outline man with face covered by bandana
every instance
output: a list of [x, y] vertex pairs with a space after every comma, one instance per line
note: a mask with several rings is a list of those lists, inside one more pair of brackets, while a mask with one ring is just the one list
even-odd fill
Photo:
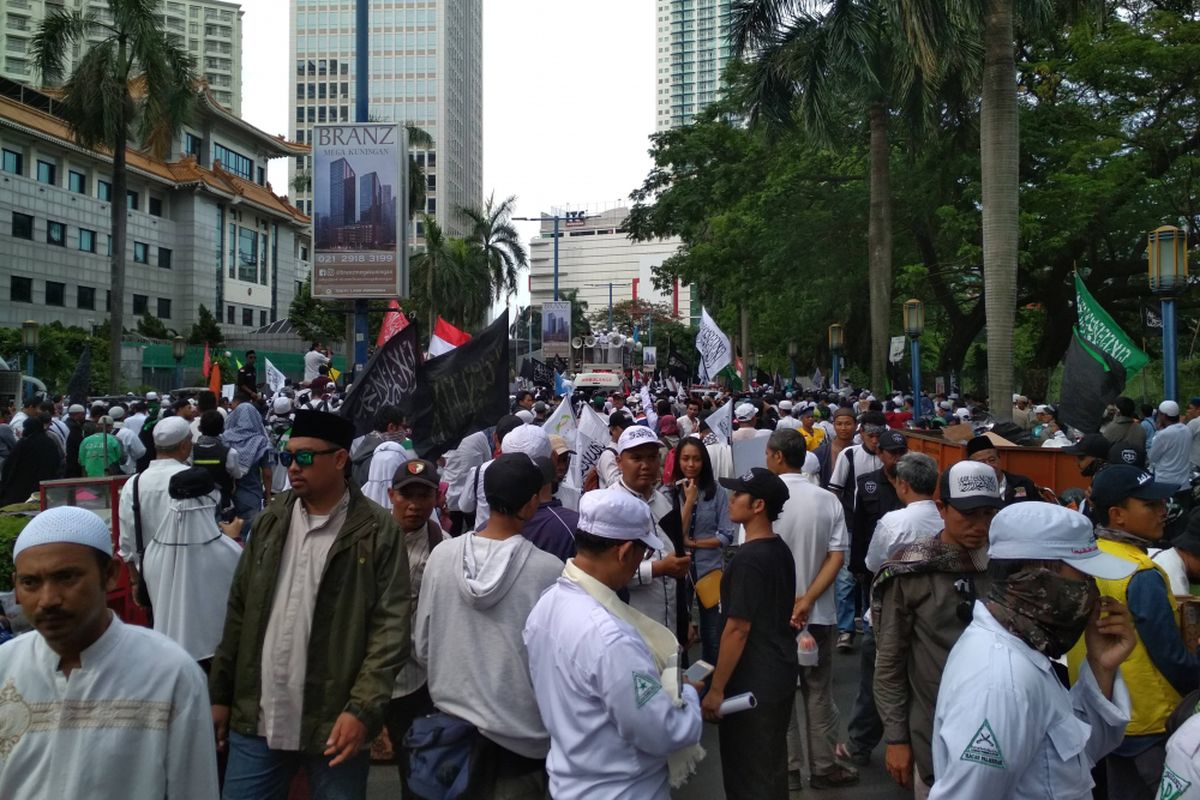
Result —
[[[1093, 577], [1116, 582], [1131, 575], [1136, 566], [1099, 549], [1087, 519], [1077, 512], [1048, 503], [1019, 503], [1003, 508], [992, 520], [988, 537], [990, 591], [974, 603], [972, 621], [952, 649], [939, 687], [932, 738], [935, 780], [930, 799], [1015, 800], [1038, 798], [1081, 800], [1091, 797], [1093, 765], [1121, 743], [1131, 712], [1130, 694], [1118, 669], [1127, 660], [1137, 641], [1128, 609], [1111, 597], [1101, 597]], [[1082, 639], [1087, 651], [1070, 692], [1057, 679], [1051, 663]]]
[[[1167, 719], [1185, 694], [1196, 688], [1200, 669], [1200, 656], [1188, 652], [1180, 633], [1178, 608], [1166, 574], [1146, 553], [1164, 537], [1165, 501], [1177, 487], [1156, 482], [1151, 474], [1134, 466], [1112, 465], [1095, 474], [1091, 499], [1100, 549], [1129, 564], [1135, 570], [1127, 579], [1098, 581], [1101, 594], [1126, 604], [1132, 615], [1137, 636], [1133, 653], [1122, 669], [1132, 697], [1132, 718], [1119, 747], [1105, 761], [1110, 797], [1133, 800], [1154, 798], [1165, 757]], [[1069, 654], [1068, 663], [1073, 679], [1086, 652], [1078, 645]]]

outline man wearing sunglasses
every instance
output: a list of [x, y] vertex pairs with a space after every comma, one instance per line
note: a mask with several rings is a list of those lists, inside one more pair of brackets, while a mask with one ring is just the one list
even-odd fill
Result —
[[934, 778], [931, 737], [939, 682], [951, 650], [970, 620], [975, 596], [984, 596], [990, 583], [985, 575], [989, 524], [1003, 503], [998, 481], [991, 466], [971, 461], [959, 461], [941, 475], [938, 506], [944, 525], [940, 534], [906, 544], [892, 551], [873, 583], [871, 612], [877, 648], [874, 681], [875, 700], [884, 728], [887, 769], [897, 783], [906, 788], [912, 787], [917, 798], [927, 797]]
[[382, 727], [384, 706], [391, 697], [396, 676], [410, 651], [410, 583], [404, 539], [390, 513], [369, 500], [346, 479], [354, 424], [330, 412], [298, 411], [286, 449], [278, 454], [292, 486], [258, 515], [231, 589], [224, 631], [209, 677], [218, 750], [230, 751], [223, 796], [227, 800], [282, 796], [297, 769], [304, 768], [315, 798], [365, 797], [369, 762], [365, 748]]

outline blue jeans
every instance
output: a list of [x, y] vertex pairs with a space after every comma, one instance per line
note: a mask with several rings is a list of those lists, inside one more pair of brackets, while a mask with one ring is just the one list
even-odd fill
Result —
[[286, 800], [292, 779], [299, 768], [306, 770], [312, 800], [360, 800], [366, 796], [369, 766], [369, 750], [364, 749], [351, 759], [334, 767], [328, 766], [332, 756], [311, 755], [296, 751], [270, 750], [264, 737], [247, 736], [231, 731], [229, 735], [229, 756], [222, 796], [223, 800]]
[[836, 612], [836, 622], [838, 631], [844, 633], [855, 633], [855, 627], [857, 584], [855, 579], [843, 563], [836, 577], [835, 584]]
[[701, 643], [701, 658], [715, 667], [717, 663], [719, 643], [722, 632], [720, 605], [715, 605], [710, 610], [699, 605], [699, 632]]

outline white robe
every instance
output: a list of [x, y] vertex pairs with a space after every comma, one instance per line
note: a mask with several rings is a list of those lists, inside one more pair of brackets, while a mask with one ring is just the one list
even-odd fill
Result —
[[392, 503], [388, 495], [388, 491], [392, 485], [396, 470], [411, 458], [411, 454], [399, 442], [384, 441], [375, 448], [372, 455], [366, 483], [361, 487], [364, 495], [388, 511], [392, 510]]
[[222, 637], [229, 589], [243, 549], [217, 528], [214, 514], [218, 496], [214, 493], [205, 497], [184, 499], [171, 499], [169, 509], [147, 543], [142, 566], [154, 611], [154, 629], [170, 638], [181, 646], [197, 661], [213, 657]]
[[170, 800], [212, 800], [219, 795], [210, 703], [204, 674], [192, 658], [168, 638], [147, 629], [123, 624], [114, 615], [106, 632], [81, 654], [81, 665], [66, 678], [58, 669], [59, 658], [37, 631], [28, 632], [0, 648], [0, 797], [32, 800], [164, 798]]

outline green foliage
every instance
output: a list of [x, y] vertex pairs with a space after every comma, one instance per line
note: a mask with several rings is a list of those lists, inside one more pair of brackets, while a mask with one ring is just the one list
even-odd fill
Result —
[[308, 276], [294, 297], [289, 307], [288, 318], [299, 336], [305, 341], [338, 342], [344, 338], [345, 330], [345, 315], [339, 303], [323, 301], [314, 298], [311, 293], [311, 277]]
[[19, 534], [33, 517], [19, 514], [0, 514], [0, 591], [11, 591], [13, 587], [13, 548]]
[[162, 320], [146, 311], [138, 322], [137, 329], [140, 334], [149, 338], [164, 340], [173, 338], [176, 335], [174, 330], [166, 327]]
[[192, 327], [188, 335], [188, 343], [194, 345], [208, 344], [212, 347], [218, 347], [224, 343], [223, 331], [212, 313], [204, 304], [200, 304], [198, 311], [198, 320]]
[[425, 234], [425, 250], [412, 257], [411, 302], [416, 313], [424, 314], [428, 320], [424, 333], [431, 334], [435, 317], [440, 315], [456, 327], [472, 328], [480, 323], [486, 315], [491, 299], [490, 269], [485, 254], [476, 242], [455, 238], [446, 238], [441, 228], [432, 217], [425, 215], [423, 219]]
[[516, 196], [510, 196], [499, 203], [495, 202], [494, 194], [489, 196], [482, 209], [463, 208], [459, 211], [466, 217], [471, 227], [470, 241], [481, 249], [489, 269], [492, 298], [498, 299], [505, 294], [510, 295], [515, 292], [518, 271], [528, 266], [528, 254], [519, 232], [511, 219], [516, 200]]
[[[99, 330], [105, 336], [93, 336], [90, 332], [78, 327], [66, 327], [59, 320], [40, 327], [38, 346], [35, 352], [34, 376], [43, 381], [51, 393], [61, 393], [65, 390], [85, 348], [90, 348], [93, 356], [91, 363], [90, 392], [94, 394], [105, 394], [109, 376], [108, 366], [103, 357], [109, 346], [106, 328]], [[21, 332], [19, 328], [0, 328], [0, 355], [19, 358], [21, 370], [25, 370], [25, 358], [21, 343]]]

